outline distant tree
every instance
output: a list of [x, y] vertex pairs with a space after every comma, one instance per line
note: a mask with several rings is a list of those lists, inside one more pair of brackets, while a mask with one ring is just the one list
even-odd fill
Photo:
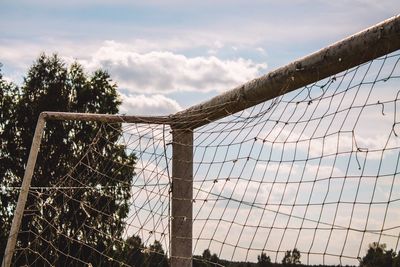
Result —
[[284, 266], [297, 265], [301, 264], [300, 258], [301, 256], [300, 251], [296, 248], [294, 248], [292, 252], [291, 250], [286, 251], [284, 258], [282, 260], [282, 264], [286, 265]]
[[399, 264], [397, 262], [396, 263], [398, 257], [394, 257], [396, 256], [393, 250], [386, 250], [386, 244], [381, 244], [377, 242], [373, 242], [371, 245], [370, 243], [367, 253], [362, 259], [360, 263], [360, 267], [393, 267], [392, 263], [396, 262], [395, 264]]
[[159, 241], [155, 240], [153, 244], [148, 247], [148, 253], [147, 253], [145, 262], [144, 266], [149, 267], [169, 267], [168, 260], [162, 247], [162, 245]]
[[142, 242], [141, 238], [138, 236], [132, 235], [134, 236], [132, 236], [126, 240], [126, 254], [125, 252], [124, 258], [127, 264], [133, 266], [143, 266], [145, 258], [144, 253], [142, 252], [144, 249], [144, 245]]
[[193, 267], [207, 267], [211, 266], [210, 264], [211, 254], [210, 250], [208, 248], [204, 250], [201, 256], [199, 255], [194, 255], [193, 258], [193, 262], [192, 260]]
[[292, 252], [292, 263], [295, 264], [301, 264], [300, 257], [301, 259], [301, 256], [300, 251], [296, 248], [294, 248]]
[[210, 257], [210, 262], [213, 263], [218, 263], [219, 261], [218, 255], [215, 253]]
[[268, 267], [272, 266], [271, 260], [269, 256], [266, 255], [266, 253], [262, 252], [260, 256], [259, 254], [257, 258], [258, 259], [257, 266], [262, 267]]
[[217, 254], [215, 253], [211, 254], [211, 252], [209, 249], [205, 249], [202, 254], [202, 256], [194, 256], [193, 265], [195, 267], [208, 267], [221, 266], [219, 265], [218, 265], [220, 261]]
[[211, 253], [209, 249], [206, 249], [204, 250], [202, 255], [203, 259], [208, 260], [212, 259], [211, 258]]
[[396, 254], [398, 255], [394, 257], [393, 260], [393, 266], [391, 267], [400, 267], [400, 251]]
[[291, 251], [289, 250], [288, 249], [285, 253], [284, 258], [282, 260], [282, 264], [291, 264]]

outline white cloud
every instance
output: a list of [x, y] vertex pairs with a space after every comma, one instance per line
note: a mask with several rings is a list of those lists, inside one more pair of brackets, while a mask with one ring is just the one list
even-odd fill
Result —
[[262, 48], [262, 47], [258, 47], [255, 49], [259, 52], [260, 52], [261, 55], [266, 55], [267, 54], [265, 50], [265, 49]]
[[158, 94], [154, 95], [147, 96], [142, 94], [138, 95], [122, 95], [122, 103], [120, 112], [124, 114], [135, 115], [166, 115], [175, 113], [183, 108], [174, 100]]
[[139, 53], [133, 48], [128, 45], [115, 42], [116, 41], [106, 41], [88, 60], [81, 60], [82, 64], [91, 69], [100, 67], [108, 70], [121, 88], [126, 89], [133, 93], [169, 93], [179, 91], [219, 91], [226, 90], [259, 76], [262, 70], [266, 69], [266, 64], [257, 64], [252, 61], [241, 58], [233, 60], [222, 60], [214, 56], [202, 57], [188, 57], [184, 55], [166, 51], [155, 51], [144, 53]]
[[306, 167], [304, 177], [310, 177], [313, 179], [321, 179], [319, 178], [325, 179], [329, 177], [333, 174], [333, 176], [342, 176], [344, 175], [343, 171], [336, 167], [337, 166], [321, 165], [315, 165], [307, 164]]
[[267, 162], [269, 163], [262, 162], [256, 164], [256, 170], [262, 173], [267, 171], [269, 174], [273, 174], [277, 172], [278, 172], [283, 175], [293, 175], [298, 174], [298, 166], [294, 165], [291, 163], [284, 163], [286, 162], [281, 163]]

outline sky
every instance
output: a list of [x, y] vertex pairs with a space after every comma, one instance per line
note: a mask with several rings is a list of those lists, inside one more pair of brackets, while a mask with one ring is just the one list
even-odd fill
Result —
[[[29, 67], [41, 53], [57, 53], [68, 63], [79, 61], [89, 73], [99, 68], [106, 69], [117, 84], [122, 103], [120, 113], [132, 115], [168, 115], [210, 98], [322, 48], [330, 44], [398, 14], [400, 9], [400, 1], [348, 0], [325, 1], [319, 0], [283, 0], [279, 1], [209, 0], [196, 1], [170, 0], [126, 1], [122, 0], [108, 1], [102, 0], [76, 1], [24, 0], [16, 1], [2, 0], [0, 12], [0, 60], [4, 77], [20, 84]], [[386, 120], [378, 119], [386, 127], [377, 127], [367, 136], [358, 138], [358, 142], [367, 147], [382, 147], [380, 133], [392, 127], [392, 117], [387, 115]], [[204, 192], [229, 195], [234, 189], [209, 181], [203, 187]], [[246, 252], [219, 249], [219, 244], [208, 244], [224, 258], [243, 259]], [[254, 171], [265, 171], [273, 173], [278, 168], [285, 178], [287, 166], [278, 167], [269, 162], [267, 166], [252, 164]], [[258, 190], [273, 191], [253, 180], [249, 186], [247, 179], [245, 184], [235, 183], [241, 188], [248, 186], [254, 197], [258, 197]], [[307, 171], [311, 177], [320, 167], [313, 166], [312, 162], [307, 166], [298, 166], [291, 173], [296, 174]], [[337, 171], [337, 176], [344, 176], [345, 164], [339, 164], [319, 172], [332, 173]], [[198, 236], [208, 236], [211, 232], [199, 232], [201, 228], [219, 229], [205, 218], [205, 223], [196, 229]], [[201, 146], [195, 155], [203, 155], [208, 161], [214, 152], [212, 147], [200, 154]], [[344, 143], [349, 145], [346, 151], [353, 150], [353, 136], [344, 136]], [[356, 134], [363, 133], [369, 122], [369, 118], [364, 118], [365, 122]], [[223, 168], [215, 164], [210, 172], [216, 175]], [[237, 217], [241, 219], [250, 217], [244, 208]], [[339, 144], [327, 142], [327, 149], [338, 149]], [[195, 252], [200, 252], [207, 246], [199, 241]], [[321, 188], [321, 193], [312, 197], [331, 196]], [[271, 126], [280, 134], [285, 126]], [[207, 167], [207, 161], [196, 164], [199, 169]], [[316, 144], [315, 154], [321, 155], [320, 144]], [[206, 204], [204, 210], [213, 210], [213, 204]], [[231, 161], [227, 161], [225, 169], [231, 171]], [[396, 163], [395, 157], [391, 153], [389, 163]], [[293, 188], [281, 196], [292, 196]], [[222, 240], [228, 236], [221, 230], [223, 236], [215, 238]], [[279, 198], [279, 190], [270, 199]], [[369, 154], [369, 161], [375, 161], [373, 154]], [[200, 174], [197, 182], [207, 178]], [[386, 113], [392, 115], [393, 111], [387, 107]], [[228, 205], [214, 208], [222, 211]], [[238, 242], [232, 235], [231, 244]], [[197, 204], [197, 210], [203, 209], [203, 205]], [[233, 202], [231, 210], [238, 210]], [[344, 189], [344, 184], [334, 186]], [[350, 186], [351, 193], [357, 185]], [[285, 112], [277, 110], [277, 116]], [[378, 164], [370, 163], [370, 169]], [[258, 175], [247, 177], [249, 181]], [[344, 220], [343, 225], [352, 224]], [[236, 199], [245, 198], [239, 194]], [[255, 254], [249, 258], [255, 261]], [[349, 217], [345, 214], [338, 219]], [[302, 136], [291, 135], [295, 139]], [[263, 247], [262, 243], [253, 246]], [[376, 174], [375, 168], [371, 173]], [[381, 113], [380, 109], [374, 113]], [[240, 190], [235, 193], [244, 193]]]
[[[286, 251], [297, 247], [302, 253], [302, 262], [310, 264], [359, 265], [358, 257], [362, 258], [366, 253], [369, 244], [376, 242], [386, 243], [388, 249], [399, 251], [400, 193], [400, 177], [399, 173], [400, 143], [398, 128], [400, 71], [400, 55], [399, 51], [336, 75], [335, 79], [323, 80], [314, 85], [283, 95], [277, 102], [269, 101], [196, 129], [194, 133], [193, 236], [194, 253], [199, 256], [207, 247], [221, 258], [236, 261], [255, 261], [263, 250], [274, 261], [280, 262]], [[138, 181], [133, 189], [134, 202], [139, 208], [132, 210], [128, 220], [128, 233], [138, 234], [148, 242], [155, 238], [161, 239], [166, 248], [169, 240], [165, 235], [168, 223], [167, 186], [170, 177], [163, 154], [167, 155], [167, 161], [171, 159], [171, 145], [171, 133], [162, 126], [147, 126], [127, 125], [125, 140], [130, 140], [128, 147], [141, 153], [136, 168]], [[148, 185], [148, 190], [143, 190], [142, 184]]]
[[89, 73], [99, 68], [109, 71], [118, 88], [123, 103], [120, 112], [124, 114], [141, 115], [166, 115], [191, 106], [261, 75], [392, 16], [400, 10], [400, 2], [395, 0], [381, 1], [348, 1], [344, 0], [330, 1], [309, 0], [257, 1], [230, 0], [210, 1], [155, 0], [145, 1], [93, 1], [54, 1], [46, 0], [30, 1], [26, 0], [14, 1], [4, 0], [0, 12], [1, 33], [0, 40], [0, 60], [3, 74], [10, 80], [21, 83], [28, 68], [43, 51], [48, 54], [57, 53], [70, 63], [77, 59]]

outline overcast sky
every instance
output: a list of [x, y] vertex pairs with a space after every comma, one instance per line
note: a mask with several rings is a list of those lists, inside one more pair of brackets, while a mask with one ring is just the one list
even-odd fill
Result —
[[171, 0], [129, 1], [120, 0], [60, 1], [41, 0], [35, 1], [22, 0], [18, 1], [2, 1], [0, 12], [1, 33], [0, 38], [0, 61], [3, 65], [2, 71], [7, 78], [20, 83], [28, 68], [41, 52], [57, 53], [69, 62], [79, 60], [89, 72], [99, 67], [108, 70], [118, 85], [123, 102], [120, 113], [137, 114], [169, 114], [204, 100], [321, 48], [331, 43], [397, 14], [400, 9], [400, 2], [396, 0], [378, 1], [373, 0], [359, 1], [321, 1], [317, 0], [279, 1], [210, 0], [194, 1]]

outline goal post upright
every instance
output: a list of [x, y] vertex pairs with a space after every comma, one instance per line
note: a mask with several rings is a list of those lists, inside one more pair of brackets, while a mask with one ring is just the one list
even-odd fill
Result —
[[34, 135], [25, 171], [17, 204], [14, 214], [8, 239], [2, 263], [2, 267], [10, 267], [17, 239], [18, 232], [20, 227], [25, 207], [32, 178], [35, 167], [36, 161], [40, 146], [42, 137], [46, 122], [45, 115], [41, 114], [38, 119], [36, 126]]
[[170, 257], [171, 267], [192, 267], [192, 252], [193, 200], [193, 131], [190, 129], [181, 129], [172, 127], [172, 136], [173, 140], [172, 145], [172, 179], [171, 212], [171, 247], [170, 249], [171, 253]]

